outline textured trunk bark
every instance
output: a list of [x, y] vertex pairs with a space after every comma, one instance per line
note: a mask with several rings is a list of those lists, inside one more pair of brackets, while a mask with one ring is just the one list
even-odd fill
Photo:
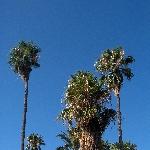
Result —
[[86, 132], [88, 131], [82, 131], [80, 141], [79, 139], [80, 145], [80, 149], [78, 150], [101, 150], [98, 148], [99, 136], [97, 134]]
[[28, 94], [28, 80], [24, 80], [24, 91], [25, 89], [24, 94], [24, 106], [23, 117], [22, 122], [21, 137], [21, 150], [24, 150], [24, 145], [25, 135], [26, 121], [27, 108]]
[[118, 129], [118, 133], [119, 143], [122, 144], [122, 121], [120, 107], [120, 96], [121, 95], [117, 94], [117, 117]]

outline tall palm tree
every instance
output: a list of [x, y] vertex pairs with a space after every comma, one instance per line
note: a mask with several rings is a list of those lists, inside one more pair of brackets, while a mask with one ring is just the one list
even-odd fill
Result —
[[60, 116], [62, 120], [67, 121], [70, 126], [74, 125], [80, 131], [75, 133], [75, 135], [78, 140], [79, 138], [80, 150], [98, 150], [99, 148], [99, 142], [104, 131], [114, 117], [115, 116], [115, 112], [113, 109], [109, 109], [105, 107], [105, 103], [107, 102], [109, 98], [109, 94], [107, 90], [108, 89], [102, 89], [96, 77], [95, 77], [89, 72], [78, 71], [75, 75], [72, 75], [70, 80], [68, 82], [68, 86], [65, 93], [64, 100], [65, 107]]
[[24, 141], [25, 137], [26, 119], [27, 110], [28, 94], [28, 83], [30, 75], [31, 72], [33, 68], [41, 67], [40, 66], [38, 62], [39, 55], [38, 54], [40, 51], [39, 47], [38, 47], [31, 42], [29, 42], [21, 41], [16, 47], [11, 50], [10, 54], [9, 63], [13, 71], [20, 76], [24, 83], [24, 90], [25, 88], [24, 95], [24, 107], [22, 123], [21, 136], [21, 150], [24, 150]]
[[95, 65], [96, 69], [102, 74], [101, 82], [107, 86], [109, 90], [113, 91], [117, 99], [117, 113], [118, 131], [119, 143], [122, 143], [122, 123], [120, 107], [120, 91], [124, 81], [124, 78], [127, 78], [129, 81], [133, 76], [133, 74], [130, 68], [129, 69], [129, 64], [133, 63], [134, 59], [132, 56], [125, 56], [124, 51], [122, 47], [119, 47], [111, 50], [109, 49], [105, 51], [104, 52], [97, 61]]
[[32, 133], [28, 138], [27, 136], [27, 141], [28, 143], [26, 147], [26, 150], [41, 150], [41, 146], [44, 145], [45, 145], [45, 143], [42, 137], [42, 136], [39, 135], [35, 133]]

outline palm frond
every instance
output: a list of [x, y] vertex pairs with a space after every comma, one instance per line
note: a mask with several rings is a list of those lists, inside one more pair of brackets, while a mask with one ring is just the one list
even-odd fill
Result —
[[9, 59], [9, 63], [13, 71], [23, 78], [24, 80], [24, 78], [28, 78], [30, 73], [34, 67], [35, 68], [41, 67], [40, 66], [39, 62], [38, 64], [39, 52], [41, 51], [39, 47], [36, 46], [33, 42], [29, 42], [21, 41], [16, 47], [11, 50]]

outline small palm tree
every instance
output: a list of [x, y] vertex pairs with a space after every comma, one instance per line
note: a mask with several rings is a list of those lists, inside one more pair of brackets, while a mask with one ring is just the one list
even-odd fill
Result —
[[105, 105], [109, 98], [109, 94], [107, 90], [108, 89], [102, 89], [98, 82], [97, 78], [92, 74], [89, 72], [78, 71], [75, 75], [72, 75], [70, 80], [69, 80], [67, 89], [65, 93], [64, 99], [65, 107], [60, 116], [61, 119], [68, 122], [69, 126], [70, 126], [74, 125], [78, 130], [75, 135], [76, 137], [79, 141], [80, 146], [80, 150], [84, 150], [86, 149], [88, 150], [93, 149], [97, 150], [98, 148], [99, 142], [103, 133], [115, 115], [115, 111], [111, 109], [106, 108]]
[[133, 63], [134, 59], [132, 56], [125, 56], [124, 51], [122, 47], [120, 47], [115, 49], [109, 50], [111, 49], [106, 50], [102, 55], [97, 61], [95, 65], [96, 69], [102, 74], [101, 83], [106, 85], [110, 91], [111, 90], [112, 90], [117, 98], [117, 115], [118, 129], [119, 143], [122, 143], [122, 126], [121, 128], [122, 123], [120, 107], [120, 91], [123, 84], [124, 78], [127, 78], [129, 81], [133, 76], [133, 74], [130, 68], [129, 69], [129, 64]]
[[21, 150], [24, 150], [24, 141], [25, 137], [26, 119], [27, 110], [28, 94], [28, 83], [30, 74], [33, 68], [41, 67], [40, 66], [38, 62], [39, 55], [38, 54], [40, 51], [40, 49], [35, 45], [31, 42], [27, 42], [21, 41], [16, 47], [11, 50], [10, 54], [9, 63], [12, 69], [15, 73], [19, 75], [24, 82], [24, 90], [25, 88], [24, 95], [24, 107], [22, 123], [21, 138]]
[[28, 137], [27, 136], [27, 141], [28, 143], [26, 147], [26, 150], [41, 150], [41, 146], [46, 144], [44, 142], [44, 141], [42, 137], [42, 136], [37, 135], [39, 134], [33, 133]]

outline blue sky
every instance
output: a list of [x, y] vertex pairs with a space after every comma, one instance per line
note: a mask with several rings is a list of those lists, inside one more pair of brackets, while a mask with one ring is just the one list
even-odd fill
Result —
[[[38, 44], [42, 50], [40, 59], [41, 67], [33, 71], [30, 78], [29, 104], [27, 126], [27, 135], [33, 132], [37, 132], [44, 136], [46, 146], [42, 150], [54, 150], [56, 146], [61, 144], [61, 141], [56, 138], [56, 134], [63, 130], [64, 128], [61, 122], [57, 122], [56, 118], [62, 108], [61, 101], [69, 76], [79, 70], [88, 70], [95, 73], [93, 65], [100, 54], [104, 49], [116, 47], [121, 45], [125, 48], [127, 55], [133, 55], [136, 60], [133, 69], [135, 75], [132, 81], [125, 83], [121, 93], [122, 105], [121, 103], [123, 118], [123, 134], [124, 140], [130, 140], [138, 145], [138, 150], [148, 150], [150, 146], [149, 142], [150, 136], [150, 82], [149, 78], [150, 70], [150, 8], [150, 1], [146, 0], [128, 0], [124, 1], [120, 0], [68, 0], [0, 0], [0, 58], [0, 82], [1, 95], [0, 106], [0, 145], [2, 150], [16, 150], [20, 148], [20, 136], [21, 122], [23, 107], [23, 83], [10, 69], [7, 63], [10, 49], [16, 45], [19, 40], [31, 40]], [[112, 141], [117, 141], [116, 127], [111, 125], [104, 135], [105, 139]]]

